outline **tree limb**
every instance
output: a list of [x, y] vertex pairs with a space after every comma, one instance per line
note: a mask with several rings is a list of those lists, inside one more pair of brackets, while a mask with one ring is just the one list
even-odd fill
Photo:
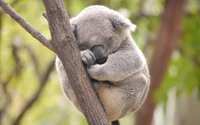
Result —
[[39, 86], [37, 90], [32, 97], [26, 104], [21, 111], [16, 119], [14, 120], [13, 125], [19, 125], [19, 124], [21, 120], [25, 114], [33, 105], [36, 101], [37, 100], [38, 100], [40, 95], [44, 88], [47, 83], [48, 77], [49, 79], [50, 74], [53, 69], [55, 61], [55, 57], [52, 61], [51, 60], [45, 71], [40, 80], [40, 82]]
[[2, 88], [0, 88], [0, 90], [2, 89], [2, 92], [1, 90], [0, 94], [3, 94], [0, 97], [1, 98], [5, 99], [5, 103], [3, 103], [1, 108], [0, 109], [0, 122], [4, 116], [5, 116], [6, 112], [12, 101], [11, 94], [9, 91], [9, 86], [8, 86], [13, 77], [20, 75], [23, 67], [21, 64], [20, 58], [19, 55], [20, 48], [14, 43], [18, 40], [16, 39], [14, 39], [11, 48], [12, 46], [12, 55], [15, 62], [15, 65], [13, 70], [9, 73], [7, 78], [6, 79], [1, 81], [0, 79], [0, 85]]
[[155, 40], [155, 46], [153, 54], [151, 59], [150, 66], [151, 85], [150, 88], [149, 95], [141, 109], [137, 112], [136, 119], [136, 124], [139, 125], [152, 125], [153, 117], [154, 110], [156, 106], [156, 102], [153, 100], [153, 96], [154, 92], [158, 89], [163, 79], [169, 63], [170, 61], [171, 55], [173, 51], [176, 47], [180, 33], [181, 23], [181, 18], [183, 14], [183, 10], [184, 6], [187, 1], [188, 0], [167, 0], [167, 3], [165, 7], [163, 15], [161, 19], [161, 24], [159, 30], [159, 31]]
[[0, 5], [3, 10], [10, 16], [28, 32], [36, 39], [39, 41], [45, 46], [55, 52], [54, 49], [50, 43], [51, 42], [47, 39], [40, 33], [28, 23], [13, 9], [3, 0], [0, 0]]
[[69, 20], [64, 4], [62, 0], [43, 0], [45, 6], [49, 24], [49, 26], [52, 38], [52, 45], [53, 45], [58, 56], [61, 60], [62, 62], [70, 82], [74, 91], [82, 110], [87, 120], [89, 125], [109, 125], [109, 123], [106, 117], [106, 115], [100, 102], [97, 97], [97, 96], [84, 69], [82, 63], [80, 56], [80, 52], [79, 51], [74, 37], [71, 28], [71, 24], [70, 26]]

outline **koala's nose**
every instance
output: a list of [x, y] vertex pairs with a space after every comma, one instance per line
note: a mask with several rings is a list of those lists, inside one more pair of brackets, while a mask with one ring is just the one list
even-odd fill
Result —
[[96, 58], [96, 63], [98, 64], [102, 64], [106, 62], [107, 58], [105, 54], [103, 46], [99, 45], [96, 45], [92, 47], [91, 50], [94, 54]]

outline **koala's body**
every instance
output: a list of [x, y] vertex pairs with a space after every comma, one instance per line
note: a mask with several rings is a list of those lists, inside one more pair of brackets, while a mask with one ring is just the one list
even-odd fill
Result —
[[[150, 83], [150, 78], [146, 60], [144, 56], [133, 40], [131, 36], [130, 31], [135, 29], [135, 25], [134, 25], [127, 19], [116, 12], [103, 6], [99, 6], [91, 6], [85, 9], [78, 15], [70, 20], [77, 42], [79, 46], [81, 57], [87, 71], [91, 79], [92, 83], [105, 110], [108, 118], [111, 121], [117, 120], [123, 117], [136, 110], [141, 106], [145, 99], [147, 95]], [[68, 77], [61, 62], [58, 57], [56, 60], [56, 66], [60, 76], [61, 83], [63, 90], [66, 95], [81, 112], [81, 110], [76, 97], [69, 82]]]

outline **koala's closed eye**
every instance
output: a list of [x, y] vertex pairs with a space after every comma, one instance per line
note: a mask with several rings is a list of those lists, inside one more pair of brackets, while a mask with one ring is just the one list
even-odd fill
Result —
[[108, 46], [112, 44], [113, 44], [113, 37], [108, 37], [106, 40]]
[[84, 45], [81, 44], [78, 46], [81, 51], [88, 49], [88, 47]]

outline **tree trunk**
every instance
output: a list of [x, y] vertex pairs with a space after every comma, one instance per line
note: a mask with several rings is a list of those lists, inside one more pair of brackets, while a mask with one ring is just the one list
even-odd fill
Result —
[[151, 85], [148, 97], [145, 103], [138, 112], [136, 116], [136, 125], [152, 125], [152, 123], [153, 115], [156, 104], [154, 100], [153, 99], [153, 94], [155, 91], [160, 85], [163, 79], [165, 73], [169, 64], [171, 55], [176, 46], [180, 32], [180, 28], [182, 12], [184, 7], [184, 2], [185, 4], [186, 0], [167, 0], [162, 19], [161, 20], [161, 24], [157, 37], [155, 41], [155, 46], [150, 65]]
[[52, 39], [51, 43], [55, 50], [58, 56], [61, 60], [63, 64], [68, 77], [71, 84], [75, 93], [82, 110], [87, 120], [89, 125], [109, 125], [109, 123], [106, 117], [105, 112], [99, 100], [98, 99], [96, 94], [84, 69], [82, 63], [80, 56], [80, 53], [77, 46], [75, 39], [71, 30], [71, 26], [70, 25], [68, 16], [62, 0], [43, 0], [44, 4], [45, 4], [48, 20], [51, 33]]

